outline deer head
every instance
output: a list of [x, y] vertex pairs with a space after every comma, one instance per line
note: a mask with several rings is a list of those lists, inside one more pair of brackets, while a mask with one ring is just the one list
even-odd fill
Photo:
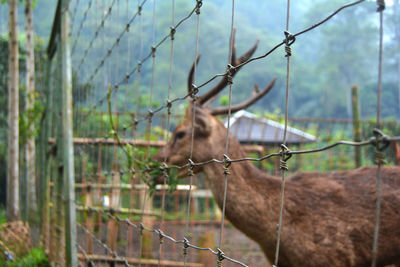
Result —
[[[188, 164], [188, 159], [191, 157], [194, 162], [201, 162], [209, 160], [213, 158], [220, 158], [224, 153], [226, 134], [226, 130], [223, 124], [214, 116], [227, 114], [229, 112], [228, 107], [224, 107], [210, 108], [210, 105], [217, 96], [228, 84], [228, 77], [224, 76], [218, 84], [207, 92], [196, 99], [189, 98], [190, 104], [186, 110], [185, 116], [183, 121], [175, 130], [170, 141], [155, 157], [156, 160], [172, 165], [182, 166]], [[231, 106], [231, 112], [235, 112], [246, 108], [261, 98], [273, 88], [276, 79], [274, 78], [264, 89], [260, 91], [257, 84], [255, 84], [253, 93], [249, 99], [239, 104]], [[240, 57], [236, 59], [236, 48], [233, 46], [230, 64], [233, 67], [232, 76], [236, 75], [242, 63], [246, 61], [253, 55], [257, 48], [258, 44], [258, 39], [253, 46], [245, 53]], [[200, 57], [197, 57], [190, 70], [188, 80], [188, 92], [190, 93], [193, 88], [194, 74], [195, 66], [198, 64]], [[187, 169], [179, 172], [180, 177], [187, 177]], [[197, 173], [202, 171], [202, 167], [195, 167], [193, 172]], [[191, 147], [192, 133], [194, 138], [192, 150]], [[234, 140], [232, 140], [233, 144], [239, 144]], [[233, 32], [233, 44], [234, 42], [234, 36], [235, 32]]]

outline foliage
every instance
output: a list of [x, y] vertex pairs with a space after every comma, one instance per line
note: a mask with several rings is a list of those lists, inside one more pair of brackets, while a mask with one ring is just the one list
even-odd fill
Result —
[[16, 259], [12, 261], [8, 261], [2, 260], [0, 257], [0, 265], [6, 267], [23, 267], [27, 266], [32, 267], [49, 267], [50, 265], [49, 261], [43, 249], [39, 248], [34, 248], [30, 253], [25, 256], [21, 258]]
[[0, 225], [7, 222], [6, 215], [6, 209], [2, 206], [0, 206]]
[[[43, 98], [43, 93], [39, 91], [28, 97], [32, 97], [36, 100], [34, 105], [31, 109], [27, 110], [24, 101], [26, 93], [24, 79], [26, 71], [26, 66], [25, 62], [26, 58], [26, 54], [24, 46], [24, 35], [20, 35], [18, 38], [19, 44], [19, 61], [20, 83], [20, 107], [20, 118], [19, 122], [20, 126], [20, 138], [19, 142], [23, 144], [29, 136], [37, 136], [39, 129], [38, 125], [42, 115], [43, 109], [43, 102], [39, 100]], [[5, 202], [5, 184], [6, 174], [5, 174], [7, 134], [7, 100], [8, 90], [7, 86], [8, 68], [8, 37], [4, 36], [0, 36], [0, 202]], [[41, 83], [44, 76], [44, 68], [45, 56], [43, 44], [43, 40], [36, 38], [35, 41], [35, 66], [36, 70], [35, 74], [36, 88], [41, 88]], [[28, 129], [31, 124], [36, 124], [35, 131], [36, 132], [30, 133]]]
[[178, 176], [178, 172], [176, 168], [171, 168], [165, 169], [163, 164], [158, 161], [153, 159], [156, 150], [147, 151], [147, 148], [136, 148], [134, 149], [130, 149], [129, 152], [130, 153], [129, 158], [132, 159], [134, 168], [139, 174], [143, 182], [149, 186], [149, 192], [152, 196], [156, 189], [156, 186], [159, 182], [159, 178], [162, 177], [163, 179], [166, 178], [166, 183], [169, 187], [168, 188], [168, 193], [173, 193], [176, 189], [179, 180]]
[[[0, 4], [1, 3], [2, 4], [4, 4], [8, 1], [6, 0], [1, 0]], [[33, 0], [32, 2], [33, 8], [35, 4], [36, 4], [37, 0]], [[19, 2], [26, 2], [26, 0], [19, 0]]]
[[20, 138], [19, 140], [20, 144], [24, 144], [29, 138], [38, 136], [39, 131], [39, 127], [34, 127], [33, 133], [31, 130], [31, 126], [39, 123], [42, 116], [44, 110], [44, 106], [42, 102], [38, 99], [39, 93], [33, 91], [32, 94], [27, 96], [27, 98], [34, 98], [33, 104], [34, 103], [33, 107], [24, 109], [19, 118], [19, 128]]

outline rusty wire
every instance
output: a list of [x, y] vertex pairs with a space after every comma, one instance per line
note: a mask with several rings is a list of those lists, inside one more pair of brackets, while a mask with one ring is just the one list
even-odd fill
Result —
[[[358, 0], [360, 1], [353, 2], [349, 4], [342, 6], [327, 17], [321, 21], [293, 35], [295, 37], [299, 36], [320, 26], [329, 20], [343, 10], [347, 8], [352, 6], [357, 5], [365, 1], [366, 0]], [[240, 68], [248, 64], [253, 61], [259, 60], [268, 56], [278, 48], [286, 43], [286, 39], [283, 40], [283, 41], [276, 45], [270, 50], [268, 51], [264, 54], [260, 56], [251, 58], [244, 62], [240, 64], [239, 64], [233, 68], [235, 70]], [[221, 74], [217, 74], [197, 87], [198, 88], [200, 88], [206, 85], [215, 79], [222, 76], [226, 76], [228, 73], [226, 72]]]
[[85, 262], [87, 262], [91, 265], [90, 266], [94, 267], [95, 265], [95, 264], [89, 257], [87, 253], [83, 248], [83, 247], [78, 244], [77, 243], [77, 247], [80, 252], [81, 250], [82, 255], [83, 254]]
[[277, 229], [277, 235], [275, 251], [274, 267], [278, 267], [280, 245], [281, 235], [283, 216], [284, 203], [285, 187], [285, 172], [288, 171], [287, 161], [291, 156], [286, 155], [287, 152], [290, 151], [286, 146], [287, 136], [288, 123], [289, 103], [290, 79], [290, 60], [292, 53], [290, 45], [295, 41], [295, 37], [294, 37], [289, 33], [290, 11], [290, 0], [287, 0], [286, 28], [285, 33], [285, 48], [287, 61], [286, 76], [286, 83], [285, 106], [285, 112], [284, 131], [283, 142], [281, 145], [281, 158], [280, 162], [281, 180], [280, 204], [279, 211], [279, 215]]
[[[373, 236], [372, 261], [371, 266], [375, 267], [377, 263], [378, 245], [379, 234], [380, 224], [381, 202], [381, 167], [385, 162], [382, 152], [384, 148], [383, 149], [378, 142], [375, 147], [375, 153], [377, 168], [377, 178], [376, 191], [377, 199], [376, 197], [375, 220]], [[383, 44], [383, 11], [385, 8], [385, 4], [384, 0], [377, 0], [378, 7], [377, 12], [379, 12], [379, 47], [378, 70], [377, 109], [376, 118], [376, 125], [377, 129], [380, 129], [381, 105], [382, 83], [382, 78]], [[379, 138], [380, 137], [375, 130], [377, 140]]]
[[[94, 71], [90, 74], [88, 79], [85, 83], [91, 83], [96, 75], [99, 71], [104, 65], [105, 61], [111, 56], [115, 48], [119, 46], [120, 41], [125, 34], [129, 31], [131, 25], [140, 13], [144, 5], [147, 1], [148, 0], [143, 0], [141, 4], [139, 5], [138, 10], [131, 18], [128, 22], [124, 28], [124, 30], [120, 33], [111, 46], [107, 51], [106, 55], [101, 59], [99, 64], [96, 67]], [[82, 58], [80, 63], [78, 67], [78, 73], [80, 69], [85, 59], [86, 58]]]
[[[254, 61], [259, 60], [265, 58], [271, 54], [277, 49], [286, 43], [287, 37], [283, 41], [274, 46], [274, 47], [261, 56], [251, 58], [244, 62], [228, 69], [223, 73], [217, 74], [207, 80], [199, 85], [198, 86], [194, 85], [197, 90], [205, 86], [213, 81], [219, 77], [224, 77], [229, 75], [229, 71], [234, 71]], [[291, 44], [295, 38], [322, 25], [323, 24], [328, 21], [343, 10], [350, 7], [357, 5], [365, 1], [366, 0], [358, 0], [360, 1], [353, 2], [340, 7], [324, 19], [317, 23], [297, 33], [291, 34], [289, 40]], [[180, 97], [178, 97], [172, 100], [168, 100], [167, 103], [152, 111], [152, 115], [161, 111], [165, 109], [170, 105], [178, 101], [184, 100], [190, 98], [190, 93]], [[104, 97], [98, 101], [98, 103], [90, 107], [90, 111], [102, 105], [106, 98]], [[182, 19], [174, 28], [175, 29], [182, 23], [192, 15], [196, 9], [196, 6], [189, 14], [186, 18]], [[113, 86], [112, 92], [116, 92], [120, 86], [124, 83], [126, 79], [125, 79], [118, 83]], [[151, 57], [151, 51], [144, 59], [139, 62], [140, 65]], [[162, 44], [171, 34], [171, 33], [163, 38], [156, 47]], [[136, 70], [137, 72], [138, 67], [135, 67], [131, 72], [127, 74], [128, 79]], [[146, 121], [146, 117], [142, 119], [138, 120], [138, 123]]]
[[[187, 249], [188, 247], [186, 243], [187, 241], [186, 237], [189, 237], [190, 233], [190, 224], [191, 199], [193, 180], [194, 173], [193, 172], [192, 162], [193, 149], [195, 130], [196, 106], [196, 102], [197, 94], [198, 90], [191, 90], [190, 95], [192, 100], [191, 104], [192, 104], [191, 132], [190, 147], [189, 157], [188, 160], [190, 165], [188, 174], [189, 182], [189, 190], [187, 198], [186, 224], [185, 231], [185, 244], [183, 251], [184, 261], [184, 267], [186, 267], [187, 261]], [[202, 5], [202, 0], [196, 0], [196, 6], [194, 10], [197, 16], [196, 26], [195, 47], [195, 62], [198, 56], [199, 38], [200, 16], [200, 9]], [[194, 81], [196, 80], [197, 68], [197, 64], [194, 64], [194, 70], [193, 77]]]
[[[391, 143], [396, 142], [400, 142], [400, 136], [391, 137], [385, 134], [378, 129], [374, 129], [374, 131], [378, 131], [378, 138], [374, 135], [367, 140], [358, 142], [343, 140], [338, 141], [328, 145], [311, 149], [301, 150], [287, 150], [283, 153], [281, 149], [277, 152], [272, 153], [256, 158], [249, 157], [234, 159], [227, 158], [219, 159], [214, 158], [206, 161], [200, 162], [190, 162], [184, 165], [179, 166], [177, 165], [166, 165], [159, 167], [161, 170], [170, 169], [188, 169], [196, 167], [200, 167], [209, 164], [214, 163], [224, 165], [228, 163], [236, 163], [246, 161], [259, 162], [275, 157], [289, 156], [298, 155], [308, 154], [327, 151], [335, 147], [342, 146], [360, 147], [364, 146], [371, 145], [375, 147], [378, 144], [382, 144], [386, 147]], [[83, 175], [96, 177], [100, 175], [107, 176], [111, 176], [115, 174], [115, 171], [111, 171], [109, 172], [103, 172], [100, 174], [95, 173], [95, 174], [88, 173]], [[156, 169], [154, 168], [147, 168], [143, 170], [135, 170], [135, 173], [148, 173]], [[118, 171], [121, 174], [132, 173], [131, 169], [124, 170], [122, 169]]]
[[111, 249], [107, 244], [103, 243], [100, 239], [96, 237], [97, 236], [88, 230], [88, 229], [78, 222], [75, 224], [80, 228], [88, 235], [93, 239], [101, 246], [110, 254], [115, 258], [121, 260], [124, 264], [125, 266], [129, 267], [133, 267], [133, 265], [130, 265], [127, 260], [123, 257], [120, 257], [117, 253], [117, 252]]
[[[77, 11], [79, 4], [79, 0], [76, 0], [75, 3], [75, 5], [71, 14], [71, 28], [69, 34], [69, 36], [71, 36], [73, 32], [75, 19], [77, 12]], [[70, 3], [71, 4], [72, 0]], [[70, 10], [69, 8], [68, 10]]]
[[[174, 35], [177, 29], [194, 14], [197, 8], [198, 3], [196, 3], [196, 6], [190, 11], [188, 15], [179, 21], [175, 26], [170, 28], [170, 32], [163, 37], [158, 43], [150, 47], [150, 52], [138, 62], [138, 63], [130, 72], [126, 74], [124, 78], [112, 86], [111, 94], [116, 93], [121, 85], [125, 84], [129, 79], [135, 72], [140, 72], [142, 64], [151, 58], [155, 50], [165, 42], [169, 38]], [[183, 97], [179, 97], [173, 100], [169, 101], [164, 105], [153, 111], [149, 112], [147, 116], [141, 121], [146, 121], [148, 116], [152, 116], [157, 113], [166, 108], [171, 104], [177, 101], [186, 99], [190, 95], [188, 94]], [[106, 95], [95, 104], [90, 107], [90, 112], [94, 111], [97, 108], [102, 105], [107, 98]], [[83, 61], [87, 53], [87, 51], [82, 59]]]
[[[79, 26], [77, 36], [72, 46], [71, 54], [73, 55], [75, 51], [77, 44], [78, 41], [80, 37], [81, 31], [82, 33], [83, 26], [87, 18], [87, 15], [92, 5], [92, 0], [89, 0], [88, 5], [85, 11], [84, 10], [84, 14]], [[71, 25], [71, 30], [70, 35], [72, 35], [72, 27]], [[71, 24], [73, 25], [73, 20], [71, 20]], [[76, 7], [75, 10], [74, 12], [76, 12]], [[78, 6], [78, 3], [77, 4]]]
[[[87, 207], [89, 211], [95, 212], [102, 216], [104, 215], [116, 222], [122, 223], [126, 223], [127, 225], [140, 232], [145, 231], [155, 234], [164, 239], [177, 244], [181, 244], [183, 247], [195, 249], [197, 250], [208, 251], [213, 254], [217, 257], [221, 257], [225, 260], [229, 261], [235, 264], [242, 266], [247, 267], [247, 265], [239, 261], [233, 259], [218, 251], [214, 251], [213, 249], [209, 248], [200, 247], [190, 243], [188, 239], [184, 238], [179, 240], [172, 237], [166, 234], [159, 229], [154, 229], [146, 227], [143, 223], [135, 223], [128, 219], [124, 219], [118, 216], [99, 208]], [[85, 233], [89, 235], [101, 246], [109, 253], [115, 257], [119, 259], [124, 260], [124, 258], [120, 256], [114, 251], [106, 244], [99, 239], [85, 227], [81, 224], [77, 222], [77, 226], [79, 226]], [[128, 263], [125, 259], [125, 266], [132, 266]], [[79, 201], [75, 201], [77, 205], [83, 205]]]
[[[153, 114], [152, 113], [151, 109], [152, 105], [153, 95], [155, 70], [156, 50], [154, 46], [155, 39], [156, 23], [156, 0], [153, 0], [153, 7], [152, 30], [152, 45], [151, 49], [152, 61], [152, 68], [150, 92], [149, 110], [149, 114]], [[140, 220], [140, 224], [142, 227], [145, 214], [147, 199], [148, 191], [146, 190], [143, 195], [143, 201], [142, 212]], [[146, 128], [147, 137], [147, 141], [150, 141], [150, 133], [152, 126], [152, 116], [150, 115], [148, 117]], [[140, 255], [139, 260], [139, 267], [141, 266], [141, 256], [143, 252], [143, 238], [142, 231], [140, 231], [139, 250]], [[147, 145], [146, 159], [149, 159], [150, 155], [150, 145]]]
[[[170, 95], [172, 87], [174, 60], [174, 41], [175, 37], [174, 36], [175, 32], [170, 32], [172, 33], [171, 38], [170, 58], [169, 67], [169, 82], [168, 87], [167, 102], [170, 98]], [[161, 203], [160, 229], [160, 232], [164, 230], [163, 226], [164, 218], [164, 213], [166, 197], [166, 191], [165, 188], [162, 192]], [[172, 25], [175, 25], [175, 0], [172, 0], [171, 4], [171, 27], [173, 27]], [[169, 106], [167, 114], [167, 133], [165, 137], [167, 142], [169, 138], [170, 123], [171, 111]], [[160, 234], [159, 250], [158, 257], [158, 266], [161, 267], [162, 249], [162, 244], [163, 246], [162, 237]], [[163, 183], [164, 187], [167, 185], [168, 173], [165, 169], [164, 172], [164, 178]], [[164, 158], [164, 162], [166, 162], [166, 155]]]
[[[231, 74], [233, 72], [228, 72], [229, 95], [228, 96], [228, 117], [225, 141], [224, 168], [224, 188], [222, 210], [222, 214], [221, 218], [219, 238], [218, 245], [218, 252], [223, 254], [222, 250], [224, 226], [226, 207], [227, 191], [229, 170], [230, 162], [228, 162], [229, 159], [228, 154], [229, 142], [230, 120], [231, 116], [232, 96], [232, 90], [233, 78]], [[231, 65], [230, 65], [233, 54], [234, 46], [234, 34], [235, 2], [236, 1], [232, 0], [231, 19], [230, 36], [227, 69], [231, 69]], [[223, 258], [219, 257], [217, 259], [217, 265], [221, 265]]]
[[[246, 161], [261, 161], [273, 157], [280, 157], [284, 159], [294, 155], [313, 153], [329, 150], [336, 146], [343, 145], [356, 147], [361, 146], [372, 145], [378, 147], [386, 147], [389, 143], [400, 141], [400, 137], [389, 137], [379, 130], [379, 115], [377, 115], [377, 129], [374, 130], [374, 136], [368, 140], [359, 142], [354, 142], [342, 140], [320, 148], [306, 150], [292, 151], [282, 146], [280, 151], [257, 158], [250, 158], [230, 159], [227, 155], [227, 151], [222, 160], [218, 159], [211, 159], [207, 161], [196, 163], [190, 160], [188, 164], [181, 166], [162, 166], [163, 170], [173, 168], [181, 169], [186, 168], [193, 170], [192, 168], [214, 163], [222, 164], [226, 170], [226, 178], [228, 173], [228, 168], [231, 163]], [[177, 240], [163, 233], [161, 229], [152, 229], [148, 228], [141, 223], [137, 225], [127, 219], [122, 219], [118, 216], [115, 216], [108, 212], [93, 208], [89, 208], [93, 211], [99, 212], [106, 215], [110, 218], [119, 222], [124, 222], [138, 230], [143, 230], [158, 234], [161, 240], [162, 238], [178, 244], [182, 244], [184, 248], [193, 248], [199, 250], [207, 250], [216, 255], [218, 260], [226, 259], [242, 266], [246, 266], [245, 264], [226, 257], [220, 248], [216, 252], [210, 248], [202, 248], [194, 246], [185, 238], [182, 240]], [[342, 6], [322, 21], [302, 31], [295, 34], [290, 34], [288, 30], [288, 20], [285, 34], [286, 38], [272, 49], [263, 55], [258, 57], [254, 57], [239, 65], [232, 68], [236, 69], [253, 61], [267, 57], [280, 46], [285, 45], [290, 48], [290, 44], [294, 42], [295, 37], [311, 30], [321, 25], [330, 19], [344, 9], [358, 4], [365, 1], [361, 0]], [[176, 29], [199, 8], [197, 1], [196, 7], [190, 12], [188, 16], [181, 20], [175, 27], [171, 27], [171, 32], [161, 39], [160, 43], [154, 44], [154, 38], [151, 52], [143, 58], [133, 70], [126, 75], [123, 80], [112, 87], [112, 92], [117, 92], [119, 86], [129, 79], [132, 74], [137, 71], [140, 77], [140, 68], [142, 64], [154, 55], [156, 49], [166, 40], [170, 37], [172, 40]], [[151, 117], [156, 113], [168, 107], [168, 112], [174, 102], [186, 99], [193, 94], [189, 93], [184, 96], [176, 98], [170, 101], [169, 96], [166, 104], [155, 110], [149, 110], [148, 116], [140, 120], [135, 119], [135, 125], [142, 121], [149, 120], [151, 121]], [[283, 145], [286, 143], [286, 137], [288, 114], [289, 67], [291, 51], [286, 47], [286, 52], [288, 57], [287, 72], [287, 95], [285, 119], [285, 131]], [[229, 75], [229, 70], [224, 73], [216, 75], [204, 83], [196, 87], [197, 89], [206, 85], [218, 77]], [[105, 249], [116, 257], [120, 257], [111, 250], [106, 245]], [[102, 104], [102, 99], [98, 103], [93, 106], [89, 113], [96, 108], [97, 105]], [[232, 88], [230, 84], [229, 107], [231, 102]], [[278, 236], [277, 249], [276, 256], [279, 252], [279, 233]], [[219, 247], [221, 247], [222, 239], [222, 230], [221, 230]], [[118, 38], [110, 50], [114, 50], [114, 45], [119, 43]], [[89, 80], [93, 79], [98, 70], [96, 69], [94, 73]], [[379, 180], [379, 173], [380, 164], [378, 164], [378, 182]], [[278, 261], [278, 256], [275, 257], [275, 266]], [[146, 173], [149, 169], [139, 171]], [[377, 217], [379, 220], [378, 207], [377, 209]], [[154, 56], [153, 58], [153, 73], [154, 71]], [[282, 189], [282, 199], [283, 197], [284, 187]], [[233, 26], [233, 13], [232, 15], [232, 28]], [[111, 53], [109, 52], [103, 62]], [[280, 219], [279, 226], [282, 223], [280, 215]], [[284, 173], [282, 183], [284, 185]], [[190, 194], [188, 201], [190, 205]], [[283, 202], [282, 200], [281, 209], [282, 211]], [[374, 247], [375, 245], [375, 234], [374, 236]], [[143, 0], [142, 5], [147, 1]], [[188, 219], [191, 214], [188, 212]], [[229, 132], [229, 122], [228, 124], [228, 134]], [[288, 0], [288, 9], [290, 5]], [[197, 46], [196, 48], [196, 57], [197, 55]], [[226, 192], [226, 183], [225, 185], [225, 194]], [[85, 50], [85, 55], [88, 53]], [[130, 170], [125, 172], [132, 172]], [[379, 223], [377, 223], [379, 230]], [[226, 142], [228, 143], [228, 137]]]
[[108, 9], [106, 13], [103, 17], [100, 24], [97, 28], [94, 35], [89, 43], [88, 47], [86, 48], [80, 61], [79, 65], [77, 69], [80, 70], [81, 65], [85, 62], [86, 57], [90, 49], [92, 48], [95, 41], [97, 39], [100, 32], [102, 30], [107, 19], [109, 18], [112, 11], [113, 6], [116, 0], [113, 0]]

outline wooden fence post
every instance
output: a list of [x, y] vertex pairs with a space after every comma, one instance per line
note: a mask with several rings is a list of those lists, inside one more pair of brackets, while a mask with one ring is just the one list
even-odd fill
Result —
[[49, 248], [49, 217], [50, 209], [49, 211], [50, 193], [50, 156], [46, 154], [48, 154], [49, 148], [48, 141], [51, 130], [51, 126], [53, 114], [52, 108], [53, 98], [53, 91], [51, 87], [51, 83], [52, 79], [50, 78], [51, 74], [52, 63], [51, 59], [48, 58], [46, 68], [46, 79], [44, 88], [46, 97], [46, 106], [44, 115], [44, 119], [41, 124], [39, 151], [40, 151], [39, 161], [40, 179], [40, 192], [42, 192], [40, 200], [40, 206], [41, 234], [41, 244], [48, 252]]
[[[117, 249], [118, 226], [117, 221], [113, 220], [112, 218], [108, 218], [107, 229], [108, 227], [108, 233], [107, 244], [110, 249], [114, 251], [118, 250]], [[118, 210], [120, 206], [120, 196], [121, 190], [118, 188], [114, 188], [111, 190], [110, 203], [109, 201], [110, 212], [112, 216], [116, 216], [117, 215], [116, 210]], [[117, 163], [114, 163], [112, 175], [112, 184], [120, 184], [120, 175]]]
[[78, 265], [76, 241], [76, 220], [75, 197], [74, 157], [73, 140], [73, 120], [72, 115], [73, 111], [72, 106], [72, 72], [69, 30], [70, 23], [68, 6], [69, 8], [69, 0], [62, 0], [61, 21], [61, 42], [62, 64], [62, 112], [63, 134], [63, 173], [64, 187], [65, 209], [65, 236], [66, 266], [77, 267]]
[[[361, 140], [360, 116], [360, 112], [358, 94], [358, 87], [357, 85], [353, 85], [351, 89], [352, 103], [353, 123], [353, 138], [355, 142], [360, 142]], [[354, 158], [355, 166], [356, 168], [360, 167], [362, 163], [361, 156], [361, 147], [354, 147]]]
[[[63, 126], [62, 115], [62, 85], [61, 81], [62, 73], [62, 54], [58, 49], [57, 56], [57, 66], [56, 77], [54, 107], [56, 114], [55, 119], [56, 117], [56, 150], [57, 154], [54, 163], [53, 177], [54, 185], [54, 199], [52, 212], [54, 217], [54, 225], [52, 225], [54, 232], [55, 254], [56, 252], [55, 258], [60, 266], [65, 266], [65, 252], [64, 248], [65, 240], [65, 223], [64, 219], [65, 213], [63, 202], [63, 189], [64, 185], [63, 174], [63, 153], [62, 130]], [[60, 47], [60, 38], [57, 38], [57, 47]]]

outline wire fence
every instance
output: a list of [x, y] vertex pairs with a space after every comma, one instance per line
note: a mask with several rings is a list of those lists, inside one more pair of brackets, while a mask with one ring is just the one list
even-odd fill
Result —
[[[205, 82], [198, 83], [196, 77], [196, 62], [193, 66], [193, 83], [186, 94], [171, 99], [171, 91], [174, 87], [173, 77], [175, 56], [174, 43], [181, 40], [176, 40], [175, 35], [190, 20], [194, 20], [196, 29], [194, 53], [194, 61], [198, 61], [201, 20], [202, 0], [197, 0], [192, 8], [182, 18], [176, 18], [174, 0], [170, 7], [171, 25], [169, 29], [157, 29], [157, 1], [139, 0], [134, 6], [130, 0], [89, 0], [85, 2], [86, 8], [81, 10], [82, 1], [76, 0], [64, 5], [59, 1], [57, 10], [66, 21], [55, 22], [50, 47], [57, 47], [54, 55], [49, 48], [50, 58], [47, 79], [48, 90], [46, 111], [50, 112], [43, 125], [44, 131], [41, 137], [45, 160], [42, 182], [48, 185], [41, 201], [46, 204], [42, 212], [43, 222], [43, 243], [50, 251], [51, 259], [63, 265], [64, 259], [73, 255], [89, 266], [96, 266], [98, 260], [128, 266], [197, 266], [191, 251], [206, 252], [218, 267], [225, 263], [242, 266], [249, 265], [223, 251], [225, 240], [225, 214], [230, 169], [232, 165], [243, 161], [263, 163], [272, 158], [280, 159], [278, 168], [281, 173], [280, 209], [273, 266], [279, 266], [280, 233], [285, 224], [283, 216], [286, 173], [289, 169], [289, 159], [319, 152], [328, 151], [335, 147], [374, 147], [378, 168], [377, 181], [380, 188], [380, 170], [385, 158], [384, 150], [392, 143], [400, 141], [400, 136], [391, 136], [381, 131], [380, 102], [379, 96], [376, 126], [370, 137], [358, 142], [342, 140], [331, 142], [329, 137], [324, 146], [292, 150], [287, 142], [288, 122], [298, 120], [289, 120], [290, 65], [291, 45], [306, 33], [322, 25], [345, 9], [358, 5], [365, 1], [358, 1], [339, 7], [324, 19], [305, 29], [293, 34], [289, 32], [290, 10], [290, 1], [287, 2], [286, 27], [283, 40], [261, 56], [248, 58], [236, 65], [231, 64], [234, 53], [235, 0], [232, 1], [232, 13], [226, 18], [231, 20], [227, 70], [223, 73], [214, 75]], [[266, 58], [281, 46], [285, 46], [285, 54], [287, 58], [286, 95], [283, 139], [276, 152], [252, 157], [230, 158], [229, 153], [230, 114], [236, 109], [231, 103], [235, 72], [253, 62]], [[201, 105], [198, 94], [200, 89], [220, 77], [229, 85], [225, 153], [219, 158], [213, 158], [200, 162], [194, 162], [192, 157], [195, 137], [196, 105]], [[193, 184], [194, 168], [217, 163], [224, 169], [224, 186], [217, 244], [213, 247], [196, 245], [193, 235], [192, 223], [193, 189], [197, 185]], [[188, 100], [192, 103], [190, 155], [185, 165], [176, 166], [165, 163], [155, 165], [151, 156], [170, 139], [170, 127], [177, 122], [172, 111], [175, 105]], [[188, 170], [189, 183], [186, 188], [185, 230], [178, 236], [167, 232], [165, 228], [168, 205], [168, 189], [172, 187], [170, 171]], [[170, 40], [168, 80], [168, 95], [164, 103], [155, 108], [153, 104], [158, 49], [167, 45]], [[65, 74], [60, 71], [71, 67], [71, 90], [74, 106], [74, 124], [65, 130], [60, 103], [64, 102], [61, 92], [54, 89], [65, 83]], [[146, 113], [141, 113], [140, 91], [143, 68], [152, 73]], [[119, 51], [121, 42], [125, 42], [129, 48], [136, 47], [138, 64], [127, 61], [125, 75], [119, 72], [122, 64]], [[378, 189], [374, 235], [372, 267], [376, 265], [380, 210], [380, 194]], [[118, 91], [123, 87], [133, 91], [136, 98], [136, 111], [129, 110], [126, 100]], [[181, 250], [180, 257], [171, 264], [164, 252], [167, 246], [174, 246]], [[117, 244], [123, 224], [126, 232], [126, 251], [121, 251]], [[78, 231], [78, 238], [65, 240], [66, 233], [73, 232], [67, 225], [72, 219], [75, 223], [70, 226]], [[65, 131], [71, 131], [70, 142], [75, 150], [64, 155], [68, 144], [62, 141], [68, 135]], [[71, 174], [66, 173], [65, 157], [73, 159], [74, 167]], [[158, 189], [151, 184], [153, 176], [161, 176], [163, 185]], [[159, 190], [157, 201], [160, 207], [157, 211], [153, 211], [154, 191]], [[101, 51], [100, 56], [93, 62], [88, 62], [90, 52]], [[63, 34], [70, 35], [72, 62], [68, 50]], [[147, 54], [143, 52], [144, 38], [151, 39]], [[105, 42], [110, 32], [117, 33], [110, 45]], [[380, 95], [382, 70], [380, 57], [378, 91]], [[156, 41], [156, 30], [169, 32]], [[95, 246], [103, 248], [105, 257], [96, 254]], [[79, 210], [76, 221], [74, 216], [70, 217], [71, 208]], [[96, 25], [86, 25], [90, 16], [95, 17]], [[378, 0], [381, 28], [383, 4]], [[164, 131], [155, 136], [158, 129], [155, 124], [163, 125]], [[71, 197], [71, 193], [80, 184], [80, 188], [76, 197]], [[82, 35], [91, 31], [92, 35], [89, 40], [84, 40]], [[161, 137], [164, 141], [157, 144], [154, 137]], [[144, 26], [151, 34], [150, 38], [145, 36]], [[382, 53], [382, 29], [381, 32], [380, 56]], [[135, 257], [128, 257], [132, 251], [136, 252]], [[64, 246], [70, 247], [64, 256]], [[65, 176], [76, 179], [71, 183]], [[127, 190], [129, 195], [123, 194], [121, 190]], [[124, 7], [127, 14], [121, 14]], [[162, 111], [166, 113], [161, 121]], [[71, 23], [66, 19], [71, 15]], [[147, 24], [143, 25], [144, 18]]]

